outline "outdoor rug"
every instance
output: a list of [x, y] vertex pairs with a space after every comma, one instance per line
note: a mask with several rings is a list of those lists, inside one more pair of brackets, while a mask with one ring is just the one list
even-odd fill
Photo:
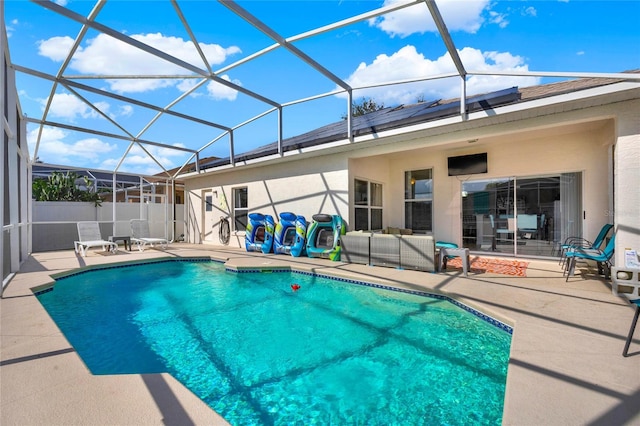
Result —
[[[486, 257], [470, 256], [470, 272], [475, 273], [491, 273], [522, 277], [526, 277], [526, 272], [529, 262], [514, 260], [509, 260]], [[457, 257], [447, 260], [447, 268], [455, 268], [462, 269], [462, 265], [461, 258]]]

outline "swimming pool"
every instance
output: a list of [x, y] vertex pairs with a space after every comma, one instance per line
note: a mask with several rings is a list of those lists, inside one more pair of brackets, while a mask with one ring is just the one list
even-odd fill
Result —
[[169, 372], [232, 424], [328, 424], [501, 424], [510, 341], [510, 327], [464, 310], [445, 299], [363, 285], [355, 285], [320, 276], [291, 272], [251, 273], [226, 273], [223, 265], [216, 262], [168, 261], [82, 272], [57, 280], [53, 291], [38, 293], [38, 298], [93, 374], [113, 374]]

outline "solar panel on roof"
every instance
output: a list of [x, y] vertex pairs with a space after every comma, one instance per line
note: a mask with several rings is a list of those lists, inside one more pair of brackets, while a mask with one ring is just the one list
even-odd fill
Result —
[[[353, 118], [352, 123], [352, 128], [354, 136], [369, 134], [422, 122], [426, 122], [460, 113], [460, 104], [454, 100], [440, 105], [438, 101], [434, 101], [391, 108], [386, 108]], [[342, 121], [328, 124], [312, 131], [283, 140], [283, 150], [288, 151], [340, 140], [347, 139], [347, 126], [346, 119]], [[507, 89], [467, 98], [465, 106], [468, 113], [476, 111], [490, 109], [502, 105], [519, 101], [519, 92], [517, 87], [512, 87]], [[245, 161], [278, 153], [277, 143], [272, 143], [234, 157], [236, 161]], [[230, 158], [223, 158], [214, 160], [201, 166], [204, 169], [229, 164]]]

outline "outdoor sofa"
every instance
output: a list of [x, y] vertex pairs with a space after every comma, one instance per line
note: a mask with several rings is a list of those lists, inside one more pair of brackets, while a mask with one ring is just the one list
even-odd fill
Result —
[[[341, 237], [342, 254], [340, 259], [346, 262], [406, 269], [412, 269], [433, 272], [437, 263], [435, 259], [435, 243], [433, 237], [424, 235], [412, 235], [408, 232], [400, 233], [378, 233], [358, 231], [350, 231]], [[399, 228], [387, 228], [393, 230]]]

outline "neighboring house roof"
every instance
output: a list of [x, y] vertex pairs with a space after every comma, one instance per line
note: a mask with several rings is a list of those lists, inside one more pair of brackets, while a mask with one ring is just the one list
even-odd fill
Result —
[[[34, 163], [32, 167], [32, 175], [36, 178], [48, 178], [52, 172], [75, 172], [79, 177], [86, 176], [92, 181], [98, 181], [98, 188], [111, 188], [113, 180], [113, 173], [109, 172], [90, 169], [85, 170], [72, 167], [53, 165], [42, 163]], [[140, 184], [140, 179], [141, 175], [133, 173], [126, 173], [118, 172], [116, 175], [116, 184], [125, 187], [136, 186]], [[142, 176], [145, 182], [165, 182], [168, 178], [167, 173], [162, 172], [152, 176]], [[191, 162], [182, 168], [181, 173], [196, 172], [195, 162]], [[211, 163], [219, 158], [212, 156], [199, 159], [200, 164]], [[169, 175], [174, 176], [181, 168], [177, 167], [166, 171], [170, 174]]]
[[[75, 172], [79, 177], [86, 176], [91, 180], [95, 180], [112, 183], [113, 179], [113, 173], [91, 170], [84, 170], [62, 166], [51, 165], [39, 163], [35, 163], [32, 167], [32, 176], [46, 178], [53, 172], [60, 172], [64, 173], [69, 172]], [[140, 175], [131, 174], [117, 173], [116, 176], [116, 182], [135, 185], [140, 183]]]
[[[437, 100], [409, 105], [402, 105], [392, 108], [384, 108], [352, 119], [353, 136], [377, 133], [381, 131], [440, 119], [460, 115], [460, 99], [459, 99]], [[501, 106], [579, 91], [618, 83], [625, 80], [609, 78], [585, 78], [522, 88], [514, 87], [486, 94], [468, 97], [466, 101], [466, 109], [468, 113], [495, 108]], [[347, 123], [345, 119], [293, 137], [282, 140], [282, 152], [296, 150], [335, 141], [347, 139]], [[275, 142], [236, 156], [234, 161], [246, 161], [278, 153], [278, 144]], [[201, 169], [205, 169], [230, 164], [230, 157], [225, 158], [216, 158], [210, 161], [201, 161]], [[626, 72], [640, 73], [640, 69]]]

